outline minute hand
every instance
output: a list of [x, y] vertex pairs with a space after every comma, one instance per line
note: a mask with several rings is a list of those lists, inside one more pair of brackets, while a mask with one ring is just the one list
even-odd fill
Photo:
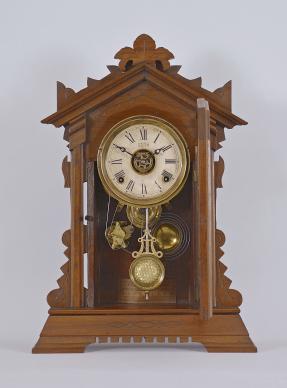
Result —
[[154, 153], [156, 155], [158, 155], [162, 150], [163, 152], [171, 148], [173, 146], [171, 145], [166, 145], [168, 146], [164, 146], [160, 148], [155, 150]]
[[132, 154], [131, 153], [127, 151], [125, 147], [119, 146], [115, 144], [113, 144], [116, 148], [120, 149], [121, 152], [125, 152], [132, 156]]

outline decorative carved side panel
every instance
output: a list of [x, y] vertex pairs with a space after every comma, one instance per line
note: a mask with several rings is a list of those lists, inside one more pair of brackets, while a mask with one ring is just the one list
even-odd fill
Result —
[[47, 301], [50, 307], [70, 307], [70, 275], [71, 241], [71, 235], [70, 230], [66, 230], [63, 234], [62, 239], [63, 244], [68, 248], [63, 252], [68, 259], [68, 261], [60, 268], [63, 274], [57, 281], [59, 288], [53, 290], [49, 293], [47, 297]]
[[[242, 297], [239, 291], [229, 288], [232, 282], [225, 274], [227, 267], [220, 261], [225, 252], [221, 248], [225, 242], [225, 237], [224, 233], [220, 230], [216, 228], [216, 242], [215, 240], [216, 248], [216, 280], [217, 278], [216, 287], [216, 307], [237, 307], [241, 305], [242, 301]], [[218, 161], [214, 162], [214, 173], [215, 189], [222, 188], [222, 179], [224, 171], [224, 159], [220, 156]], [[224, 131], [223, 134], [221, 132], [221, 138], [224, 139]]]
[[[50, 307], [58, 308], [69, 307], [71, 302], [70, 283], [70, 276], [71, 242], [71, 230], [69, 229], [64, 232], [62, 236], [62, 241], [66, 249], [64, 253], [68, 260], [65, 264], [61, 266], [61, 270], [63, 274], [57, 281], [59, 288], [52, 290], [47, 296], [47, 301]], [[62, 171], [64, 179], [64, 188], [71, 188], [70, 175], [70, 163], [67, 156], [65, 156], [62, 163]]]
[[227, 267], [220, 260], [224, 253], [224, 252], [221, 248], [225, 242], [225, 235], [221, 230], [217, 229], [216, 232], [216, 248], [217, 270], [217, 307], [237, 307], [241, 305], [242, 301], [242, 297], [239, 291], [230, 288], [232, 281], [228, 277], [224, 275], [227, 269]]

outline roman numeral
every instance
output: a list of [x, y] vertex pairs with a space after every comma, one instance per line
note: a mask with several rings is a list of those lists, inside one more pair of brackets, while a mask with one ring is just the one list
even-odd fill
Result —
[[145, 184], [142, 184], [142, 192], [143, 196], [145, 194], [147, 194], [147, 189]]
[[124, 170], [120, 170], [120, 171], [114, 174], [114, 177], [118, 180], [120, 180], [120, 178], [124, 178], [125, 177], [125, 173]]
[[144, 128], [140, 129], [140, 133], [141, 139], [142, 140], [146, 141], [147, 139], [147, 129], [143, 127]]
[[130, 190], [132, 193], [135, 183], [133, 180], [130, 180], [126, 187], [126, 190]]
[[175, 164], [176, 163], [176, 159], [165, 159], [165, 163], [168, 164]]
[[161, 133], [161, 130], [157, 135], [154, 141], [154, 143], [156, 143]]
[[171, 145], [166, 145], [168, 146], [162, 147], [162, 151], [164, 152], [171, 148], [173, 146]]
[[110, 163], [114, 165], [118, 164], [122, 164], [122, 159], [114, 159], [116, 160], [112, 160]]
[[132, 143], [136, 142], [135, 141], [131, 133], [130, 132], [126, 132], [125, 137]]

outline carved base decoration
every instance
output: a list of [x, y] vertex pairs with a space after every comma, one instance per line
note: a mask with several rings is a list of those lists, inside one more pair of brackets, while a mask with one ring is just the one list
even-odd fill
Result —
[[44, 327], [39, 340], [33, 349], [33, 353], [80, 353], [85, 351], [86, 346], [94, 343], [117, 342], [121, 341], [125, 343], [136, 342], [163, 342], [176, 343], [178, 338], [183, 343], [188, 341], [191, 336], [193, 342], [201, 343], [208, 352], [256, 352], [256, 348], [252, 342], [244, 325], [239, 315], [235, 314], [216, 314], [203, 324], [197, 312], [187, 308], [185, 314], [168, 313], [164, 315], [150, 312], [141, 314], [124, 313], [113, 308], [103, 310], [97, 313], [96, 309], [82, 310], [80, 315], [70, 311], [55, 310], [48, 319]]

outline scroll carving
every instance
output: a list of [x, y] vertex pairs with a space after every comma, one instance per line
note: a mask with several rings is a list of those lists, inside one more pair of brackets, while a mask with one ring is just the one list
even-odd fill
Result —
[[[221, 248], [225, 242], [225, 237], [224, 233], [220, 230], [216, 228], [215, 239], [215, 246], [216, 250], [215, 254], [216, 258], [216, 292], [217, 298], [216, 303], [216, 307], [237, 307], [241, 305], [242, 301], [242, 297], [240, 293], [236, 290], [229, 288], [232, 282], [225, 274], [227, 267], [220, 261], [225, 252]], [[222, 179], [224, 171], [224, 159], [220, 156], [218, 161], [214, 162], [214, 174], [215, 188], [222, 188]]]
[[216, 249], [217, 271], [217, 300], [216, 307], [237, 307], [241, 305], [242, 301], [242, 297], [239, 291], [230, 288], [232, 281], [228, 277], [224, 275], [227, 269], [227, 268], [220, 260], [224, 253], [224, 252], [221, 248], [225, 242], [225, 237], [224, 233], [220, 230], [216, 228]]
[[71, 97], [75, 95], [75, 91], [71, 88], [67, 88], [64, 84], [58, 81], [57, 84], [57, 108], [58, 110], [68, 103], [70, 101]]
[[222, 105], [226, 107], [227, 109], [231, 111], [232, 107], [232, 86], [232, 82], [230, 79], [224, 86], [217, 89], [213, 92], [218, 98], [218, 99]]
[[[61, 266], [61, 270], [63, 274], [57, 281], [59, 288], [53, 290], [49, 293], [47, 297], [47, 301], [50, 307], [55, 308], [70, 307], [71, 294], [70, 289], [70, 276], [71, 242], [71, 230], [69, 229], [64, 232], [62, 236], [62, 240], [63, 244], [66, 248], [64, 253], [68, 260], [65, 264]], [[62, 163], [62, 170], [64, 178], [64, 187], [70, 188], [71, 184], [70, 179], [70, 164], [66, 155]]]
[[111, 74], [121, 74], [120, 68], [118, 66], [112, 65], [107, 65], [107, 67]]
[[188, 79], [189, 85], [200, 88], [202, 83], [202, 79], [203, 78], [199, 77], [194, 79], [189, 80]]
[[65, 156], [62, 163], [62, 170], [64, 178], [64, 186], [65, 188], [69, 188], [71, 187], [70, 182], [70, 165], [72, 164], [68, 161], [68, 157], [66, 156]]
[[105, 82], [108, 80], [117, 78], [122, 75], [122, 73], [119, 67], [115, 65], [107, 65], [107, 67], [110, 73], [105, 77], [102, 79], [96, 79], [88, 77], [87, 80], [87, 87], [90, 88], [99, 89], [103, 84]]
[[224, 127], [217, 125], [216, 126], [216, 135], [217, 145], [217, 149], [222, 148], [222, 145], [221, 147], [220, 143], [225, 140], [225, 136]]
[[180, 70], [181, 66], [171, 66], [170, 69], [168, 69], [166, 73], [175, 78], [176, 78], [185, 83], [186, 86], [194, 88], [201, 88], [202, 83], [202, 79], [203, 78], [199, 77], [193, 79], [189, 79], [177, 73]]
[[224, 165], [224, 161], [222, 157], [220, 156], [219, 155], [219, 160], [214, 162], [214, 171], [215, 187], [217, 188], [221, 188], [223, 187], [222, 182], [222, 178], [224, 171], [225, 166]]
[[124, 72], [128, 70], [133, 66], [139, 63], [144, 62], [151, 63], [155, 65], [159, 70], [165, 71], [170, 68], [169, 60], [174, 58], [174, 55], [170, 51], [165, 48], [161, 47], [157, 48], [154, 40], [148, 35], [142, 34], [134, 40], [133, 48], [127, 47], [123, 48], [117, 52], [114, 58], [120, 60], [119, 65], [120, 70]]
[[49, 293], [47, 297], [47, 301], [50, 307], [58, 307], [56, 308], [69, 307], [70, 305], [70, 265], [71, 243], [71, 230], [67, 230], [63, 233], [62, 240], [63, 244], [68, 248], [63, 252], [68, 259], [68, 261], [60, 268], [63, 274], [57, 281], [59, 288], [53, 290]]
[[[63, 252], [68, 259], [68, 261], [60, 268], [63, 274], [57, 281], [59, 288], [53, 290], [49, 293], [47, 297], [47, 301], [50, 307], [57, 308], [70, 307], [70, 275], [71, 241], [71, 229], [64, 231], [62, 238], [62, 243], [68, 248]], [[87, 240], [88, 236], [87, 231], [87, 227], [88, 226], [84, 225], [84, 244], [83, 248], [85, 253], [87, 253]], [[87, 294], [87, 288], [84, 289], [85, 294]]]
[[167, 71], [167, 74], [169, 74], [173, 75], [178, 73], [182, 66], [180, 65], [173, 65], [172, 67], [171, 65]]
[[87, 85], [88, 87], [92, 87], [96, 85], [99, 85], [97, 84], [101, 81], [99, 80], [88, 77], [87, 80]]

